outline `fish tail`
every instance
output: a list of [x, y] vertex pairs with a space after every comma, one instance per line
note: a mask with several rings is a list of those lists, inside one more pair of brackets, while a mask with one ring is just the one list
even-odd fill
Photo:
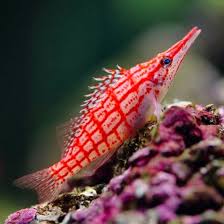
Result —
[[60, 193], [61, 189], [63, 183], [59, 180], [57, 178], [52, 172], [50, 168], [46, 168], [46, 169], [41, 170], [31, 174], [26, 175], [15, 180], [14, 183], [17, 186], [21, 188], [26, 188], [33, 189], [37, 192], [39, 201], [40, 202], [50, 201], [56, 198], [56, 196]]

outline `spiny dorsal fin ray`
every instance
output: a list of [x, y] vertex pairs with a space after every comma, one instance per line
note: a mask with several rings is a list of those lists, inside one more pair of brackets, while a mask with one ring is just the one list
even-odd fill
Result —
[[80, 118], [76, 117], [74, 118], [73, 118], [61, 125], [56, 128], [57, 138], [58, 138], [59, 146], [61, 147], [62, 151], [62, 159], [66, 154], [67, 153], [66, 150], [67, 148], [70, 143], [71, 140], [74, 135], [76, 130], [79, 126], [80, 120]]
[[68, 147], [72, 140], [74, 136], [76, 131], [80, 126], [82, 123], [82, 119], [86, 113], [98, 103], [102, 100], [105, 95], [105, 90], [114, 84], [118, 79], [124, 75], [126, 70], [125, 69], [120, 67], [121, 66], [117, 66], [118, 69], [115, 70], [109, 69], [104, 68], [103, 70], [108, 73], [108, 75], [100, 77], [95, 78], [93, 79], [99, 83], [95, 84], [97, 85], [91, 86], [88, 88], [94, 91], [84, 96], [88, 99], [86, 99], [81, 106], [84, 108], [79, 112], [82, 114], [80, 117], [72, 118], [70, 121], [66, 122], [58, 127], [57, 128], [57, 135], [60, 147], [62, 148], [62, 158], [66, 156], [67, 151]]
[[89, 86], [89, 89], [93, 90], [93, 92], [84, 96], [88, 98], [88, 100], [87, 98], [81, 106], [84, 108], [80, 111], [83, 114], [87, 113], [91, 108], [95, 107], [95, 105], [101, 101], [105, 95], [104, 94], [106, 89], [113, 85], [118, 79], [124, 75], [126, 70], [123, 68], [119, 66], [116, 67], [119, 68], [114, 70], [112, 69], [103, 68], [103, 70], [109, 75], [100, 77], [95, 77], [94, 80], [98, 82], [96, 85]]

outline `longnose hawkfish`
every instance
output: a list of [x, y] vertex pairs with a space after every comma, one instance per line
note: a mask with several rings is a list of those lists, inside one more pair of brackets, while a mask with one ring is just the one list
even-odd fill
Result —
[[54, 199], [60, 192], [64, 183], [71, 177], [78, 175], [84, 177], [91, 176], [104, 162], [108, 160], [124, 141], [136, 134], [136, 130], [144, 126], [151, 115], [159, 116], [161, 110], [160, 103], [166, 94], [185, 55], [192, 44], [199, 34], [201, 30], [195, 26], [186, 36], [167, 50], [159, 54], [150, 60], [139, 64], [129, 69], [125, 69], [118, 66], [116, 70], [104, 69], [109, 75], [99, 78], [95, 78], [98, 84], [89, 88], [94, 90], [91, 94], [85, 95], [89, 98], [85, 102], [78, 118], [71, 119], [65, 126], [63, 133], [63, 144], [64, 152], [60, 161], [47, 168], [25, 176], [18, 179], [14, 182], [19, 186], [34, 189], [38, 192], [39, 199], [41, 202]]

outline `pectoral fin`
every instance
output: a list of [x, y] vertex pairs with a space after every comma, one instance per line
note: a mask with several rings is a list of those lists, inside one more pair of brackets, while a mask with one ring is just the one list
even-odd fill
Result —
[[156, 98], [155, 93], [152, 92], [150, 95], [150, 99], [149, 101], [151, 102], [149, 102], [151, 106], [147, 116], [146, 119], [147, 121], [151, 121], [156, 120], [158, 121], [162, 113], [162, 107], [158, 100]]

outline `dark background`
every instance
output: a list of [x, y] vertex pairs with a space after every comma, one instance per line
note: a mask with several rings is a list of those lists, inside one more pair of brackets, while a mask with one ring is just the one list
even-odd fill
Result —
[[142, 61], [147, 60], [155, 54], [169, 47], [185, 34], [189, 29], [196, 25], [203, 29], [202, 35], [196, 42], [181, 68], [177, 78], [166, 100], [169, 102], [176, 98], [184, 100], [192, 100], [197, 103], [209, 103], [224, 104], [224, 62], [224, 33], [223, 29], [224, 15], [224, 0], [201, 0], [197, 1], [175, 0], [166, 1], [160, 0], [115, 0], [111, 1], [101, 0], [78, 1], [72, 0], [61, 1], [57, 0], [40, 1], [20, 0], [9, 0], [1, 4], [1, 19], [2, 31], [0, 37], [0, 54], [1, 58], [0, 85], [0, 98], [1, 102], [0, 117], [0, 212], [0, 223], [10, 212], [37, 202], [33, 193], [13, 187], [12, 183], [15, 178], [45, 167], [53, 163], [59, 159], [60, 151], [55, 132], [55, 127], [76, 114], [83, 99], [82, 94], [87, 93], [87, 86], [92, 82], [91, 76], [103, 74], [101, 67], [114, 67], [118, 64], [127, 68]]

